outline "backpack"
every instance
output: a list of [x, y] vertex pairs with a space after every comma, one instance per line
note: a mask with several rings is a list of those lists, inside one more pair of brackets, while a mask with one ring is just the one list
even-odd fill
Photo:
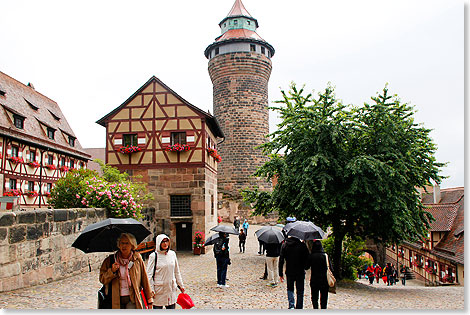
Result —
[[[108, 283], [108, 292], [106, 295], [106, 285], [103, 285], [98, 291], [98, 309], [112, 309], [112, 287], [111, 283], [112, 282]], [[112, 266], [115, 262], [114, 258], [114, 254], [109, 256], [110, 260], [110, 265]]]

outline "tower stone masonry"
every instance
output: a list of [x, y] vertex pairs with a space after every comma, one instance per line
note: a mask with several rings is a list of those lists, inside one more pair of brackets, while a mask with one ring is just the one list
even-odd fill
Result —
[[[210, 45], [205, 49], [205, 55], [209, 60], [208, 70], [213, 86], [213, 104], [214, 114], [218, 121], [225, 136], [225, 140], [217, 146], [222, 159], [218, 169], [218, 191], [223, 194], [225, 200], [240, 201], [240, 190], [247, 187], [257, 186], [263, 190], [270, 190], [272, 185], [264, 179], [256, 178], [252, 176], [256, 169], [266, 162], [267, 158], [257, 146], [266, 142], [266, 136], [269, 132], [268, 87], [268, 83], [272, 68], [271, 58], [274, 54], [274, 48], [256, 33], [258, 22], [248, 12], [240, 0], [236, 0], [230, 12], [219, 24], [222, 34]], [[237, 211], [232, 209], [227, 216], [232, 217]]]

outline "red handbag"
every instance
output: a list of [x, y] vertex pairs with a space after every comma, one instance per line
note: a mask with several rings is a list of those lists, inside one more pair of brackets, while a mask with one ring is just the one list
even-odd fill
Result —
[[184, 293], [180, 293], [178, 296], [177, 300], [177, 304], [181, 306], [184, 309], [189, 309], [195, 306], [192, 300], [188, 294]]

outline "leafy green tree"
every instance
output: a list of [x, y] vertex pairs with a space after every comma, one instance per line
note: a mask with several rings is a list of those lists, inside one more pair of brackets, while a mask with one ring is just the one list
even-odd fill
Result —
[[287, 94], [282, 90], [283, 100], [275, 102], [283, 105], [271, 108], [279, 113], [282, 120], [276, 131], [269, 135], [270, 141], [260, 146], [270, 158], [254, 175], [271, 180], [276, 177], [278, 182], [272, 192], [246, 189], [242, 194], [247, 202], [251, 202], [256, 214], [266, 214], [277, 210], [282, 218], [293, 215], [302, 220], [310, 220], [324, 228], [331, 227], [333, 232], [333, 266], [335, 275], [340, 279], [343, 240], [348, 235], [355, 235], [386, 244], [399, 242], [404, 239], [416, 240], [425, 235], [432, 216], [424, 210], [417, 188], [428, 186], [430, 178], [440, 183], [439, 168], [444, 164], [436, 162], [434, 155], [436, 148], [429, 136], [430, 130], [416, 124], [413, 118], [413, 107], [401, 103], [397, 96], [389, 97], [387, 86], [377, 97], [372, 97], [373, 103], [358, 107], [344, 105], [336, 99], [333, 87], [329, 86], [315, 99], [312, 94], [304, 95], [303, 87], [299, 91], [294, 83]]

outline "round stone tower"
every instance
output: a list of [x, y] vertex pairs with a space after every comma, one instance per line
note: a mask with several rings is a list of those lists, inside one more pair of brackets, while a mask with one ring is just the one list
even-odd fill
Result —
[[213, 84], [213, 104], [214, 114], [218, 121], [225, 136], [225, 140], [217, 146], [222, 159], [218, 167], [218, 189], [225, 199], [240, 200], [240, 189], [255, 185], [264, 190], [271, 189], [271, 184], [262, 179], [251, 177], [257, 168], [265, 163], [266, 159], [261, 150], [255, 148], [266, 141], [265, 137], [269, 132], [268, 89], [268, 83], [272, 67], [271, 58], [274, 54], [274, 48], [256, 33], [258, 26], [257, 20], [250, 15], [240, 0], [236, 0], [229, 14], [219, 23], [221, 33], [212, 44], [207, 47], [204, 54], [209, 60], [208, 70]]

